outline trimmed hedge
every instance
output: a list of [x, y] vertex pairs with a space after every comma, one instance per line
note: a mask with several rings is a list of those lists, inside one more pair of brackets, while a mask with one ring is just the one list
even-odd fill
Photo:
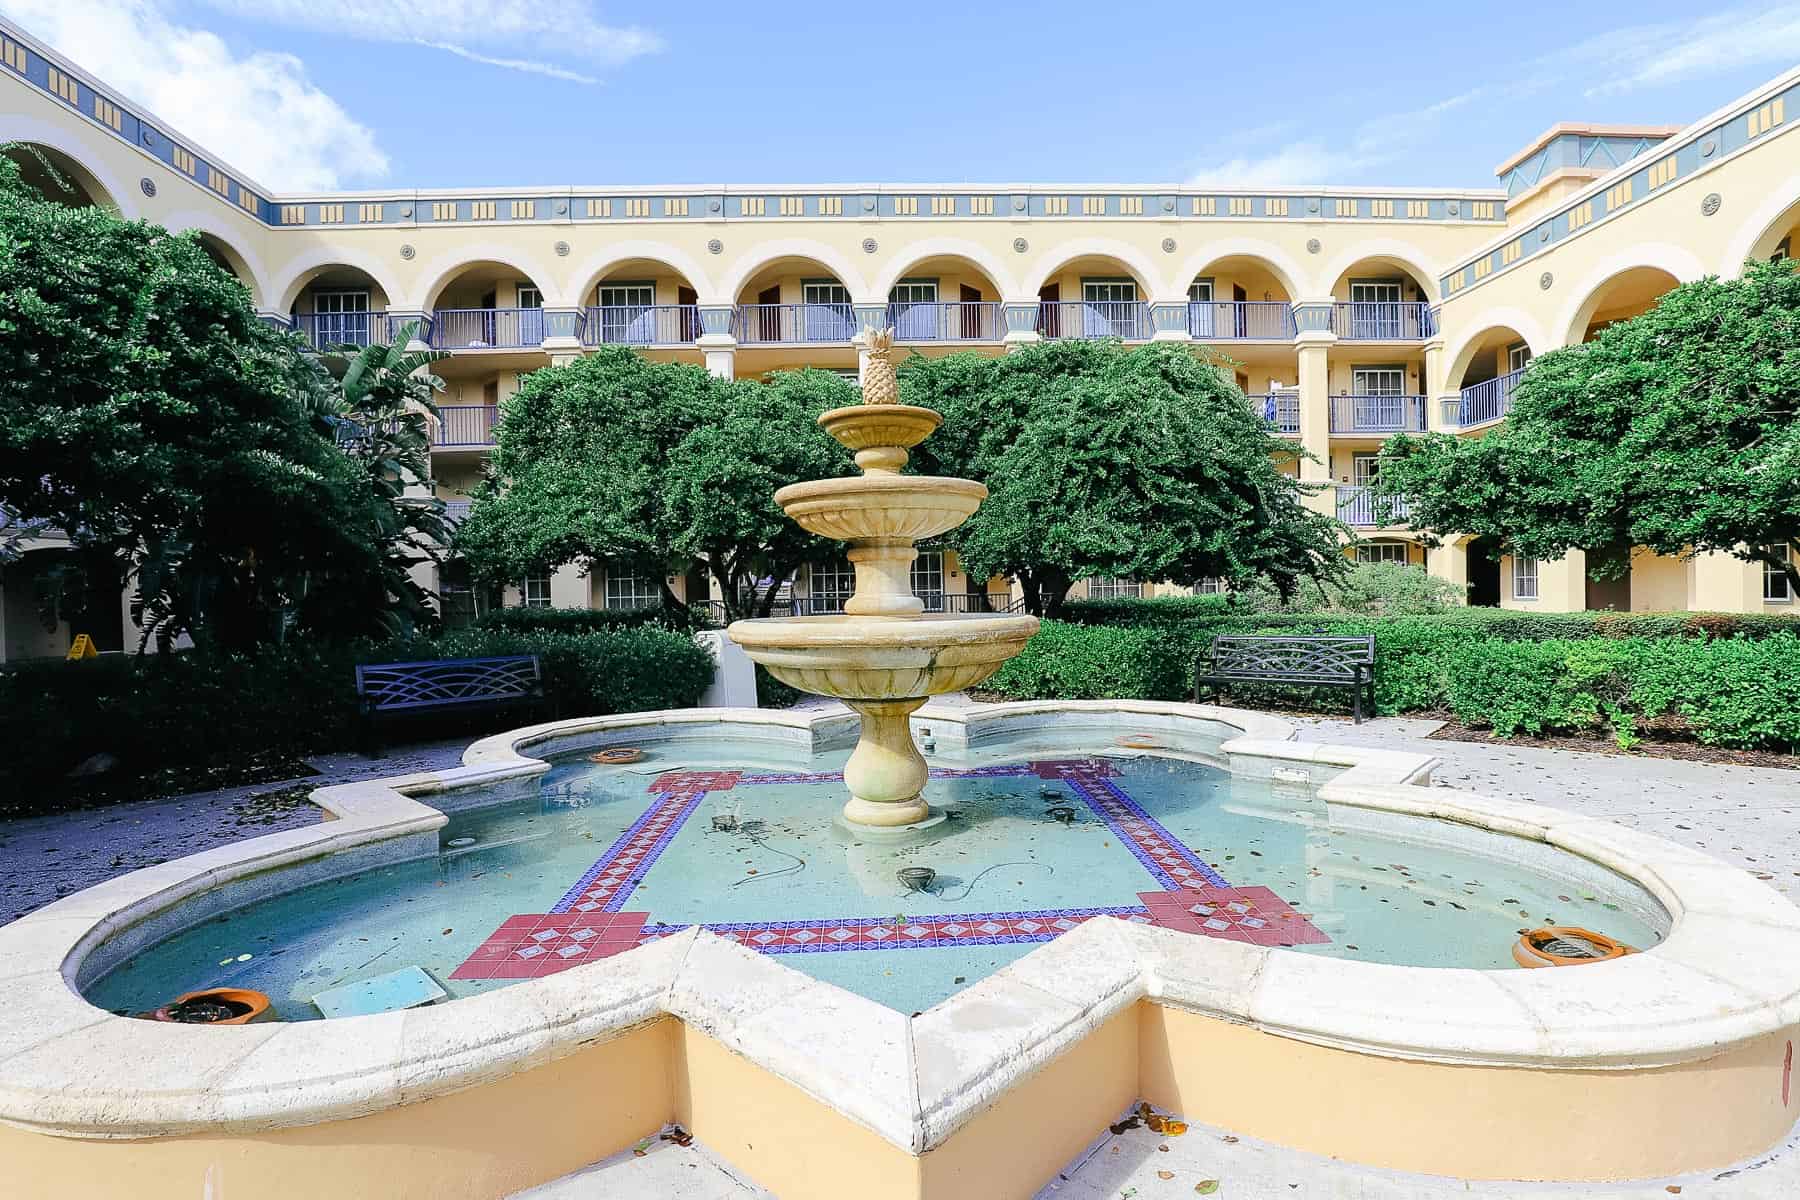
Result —
[[[684, 633], [649, 627], [585, 633], [467, 629], [437, 637], [325, 647], [299, 643], [251, 655], [176, 654], [110, 657], [78, 663], [35, 663], [0, 671], [0, 743], [16, 749], [0, 762], [0, 789], [52, 786], [75, 765], [101, 751], [118, 758], [117, 775], [133, 776], [164, 768], [229, 761], [250, 754], [294, 756], [354, 746], [358, 730], [353, 668], [359, 663], [522, 654], [540, 655], [550, 714], [568, 716], [691, 706], [712, 680], [714, 665], [710, 654]], [[432, 721], [422, 717], [413, 728], [429, 737]], [[461, 725], [468, 715], [445, 714], [445, 721]], [[521, 716], [495, 715], [493, 721], [519, 723]]]
[[[1468, 724], [1505, 735], [1609, 731], [1624, 746], [1641, 737], [1645, 727], [1727, 748], [1800, 750], [1800, 640], [1793, 621], [1758, 638], [1709, 636], [1708, 628], [1683, 625], [1684, 636], [1591, 635], [1604, 614], [1568, 614], [1583, 619], [1589, 637], [1533, 638], [1541, 627], [1435, 616], [1340, 619], [1307, 624], [1339, 635], [1374, 633], [1377, 646], [1376, 703], [1379, 713], [1448, 712]], [[1129, 698], [1177, 700], [1190, 696], [1195, 661], [1218, 632], [1289, 632], [1298, 623], [1277, 617], [1238, 620], [1230, 630], [1204, 618], [1112, 626], [1046, 622], [1039, 634], [986, 685], [1014, 698]], [[1294, 701], [1296, 690], [1243, 688], [1230, 692], [1233, 702]], [[1344, 692], [1322, 689], [1298, 694], [1323, 706], [1344, 707]]]
[[671, 611], [661, 607], [615, 610], [601, 609], [529, 607], [496, 608], [474, 622], [477, 629], [518, 633], [538, 632], [588, 633], [657, 626], [684, 629], [694, 628], [694, 618], [688, 610]]

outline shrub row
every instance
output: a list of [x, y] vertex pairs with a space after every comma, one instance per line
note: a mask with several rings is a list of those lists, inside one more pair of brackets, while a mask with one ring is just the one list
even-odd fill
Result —
[[525, 607], [494, 608], [476, 621], [477, 629], [518, 633], [535, 632], [587, 633], [656, 626], [685, 629], [694, 628], [694, 618], [689, 610], [671, 610], [658, 606], [630, 609], [604, 609]]
[[[1459, 606], [1447, 612], [1387, 619], [1428, 622], [1475, 636], [1523, 641], [1587, 638], [1718, 638], [1738, 636], [1761, 638], [1782, 633], [1800, 633], [1800, 616], [1754, 613], [1677, 612], [1673, 613], [1633, 613], [1598, 611], [1560, 613]], [[1336, 612], [1256, 612], [1233, 606], [1228, 596], [1191, 596], [1068, 602], [1061, 617], [1076, 624], [1134, 627], [1189, 626], [1212, 635], [1257, 631], [1316, 630], [1334, 633], [1351, 626], [1364, 633], [1372, 618]]]
[[[439, 637], [324, 647], [301, 643], [247, 655], [185, 653], [111, 657], [80, 663], [33, 663], [0, 672], [0, 743], [14, 748], [0, 763], [0, 790], [51, 785], [78, 763], [99, 752], [113, 755], [124, 775], [232, 759], [248, 754], [300, 755], [355, 745], [357, 714], [353, 669], [358, 663], [521, 654], [540, 655], [550, 715], [573, 716], [693, 705], [713, 677], [712, 657], [683, 633], [658, 628], [614, 629], [589, 633], [478, 628], [456, 631]], [[429, 723], [415, 726], [422, 737], [431, 735]]]
[[[1576, 638], [1498, 637], [1480, 621], [1444, 621], [1436, 616], [1333, 621], [1331, 633], [1376, 635], [1376, 704], [1381, 713], [1441, 712], [1502, 735], [1610, 731], [1623, 745], [1633, 743], [1647, 727], [1722, 747], [1800, 750], [1800, 637], [1790, 627], [1761, 636], [1588, 636]], [[1176, 700], [1190, 696], [1195, 662], [1220, 630], [1210, 621], [1193, 619], [1121, 626], [1046, 622], [1039, 634], [988, 683], [990, 689], [1015, 698], [1129, 698]], [[1230, 693], [1235, 702], [1254, 704], [1297, 695], [1293, 690], [1247, 688]], [[1293, 624], [1265, 618], [1230, 632], [1285, 632]], [[1344, 706], [1346, 693], [1326, 690], [1303, 698], [1331, 708]]]

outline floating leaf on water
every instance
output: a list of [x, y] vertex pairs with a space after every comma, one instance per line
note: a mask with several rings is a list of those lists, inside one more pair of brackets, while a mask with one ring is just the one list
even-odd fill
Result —
[[1156, 1173], [1159, 1179], [1165, 1180], [1172, 1180], [1175, 1176], [1174, 1172], [1159, 1169]]
[[1235, 1135], [1227, 1134], [1222, 1136], [1222, 1141], [1227, 1144], [1235, 1144], [1239, 1142], [1239, 1138]]
[[1221, 1183], [1215, 1179], [1208, 1179], [1200, 1182], [1196, 1185], [1194, 1190], [1196, 1194], [1205, 1195], [1212, 1195], [1218, 1193]]

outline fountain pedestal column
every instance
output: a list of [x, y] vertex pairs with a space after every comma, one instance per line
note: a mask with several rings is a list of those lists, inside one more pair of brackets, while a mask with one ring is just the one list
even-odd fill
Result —
[[928, 779], [928, 766], [912, 738], [909, 716], [925, 704], [926, 697], [885, 701], [848, 699], [844, 702], [862, 717], [861, 736], [843, 772], [850, 798], [842, 811], [847, 822], [885, 828], [925, 821], [930, 810], [921, 793]]

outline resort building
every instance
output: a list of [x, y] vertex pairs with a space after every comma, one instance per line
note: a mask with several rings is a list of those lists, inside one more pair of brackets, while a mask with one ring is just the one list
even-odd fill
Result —
[[[1325, 486], [1318, 499], [1358, 532], [1357, 558], [1411, 561], [1468, 588], [1470, 603], [1541, 609], [1778, 611], [1793, 601], [1781, 576], [1722, 554], [1676, 560], [1633, 550], [1623, 578], [1597, 578], [1581, 552], [1555, 562], [1496, 556], [1447, 530], [1431, 547], [1408, 530], [1378, 525], [1368, 492], [1379, 445], [1394, 432], [1437, 430], [1477, 438], [1505, 419], [1513, 389], [1534, 356], [1587, 339], [1607, 323], [1639, 314], [1680, 281], [1739, 274], [1746, 260], [1789, 253], [1800, 225], [1800, 70], [1794, 70], [1684, 127], [1558, 124], [1497, 167], [1498, 187], [1268, 189], [1171, 185], [736, 185], [377, 191], [322, 195], [276, 195], [17, 28], [0, 24], [0, 140], [31, 144], [79, 187], [72, 200], [195, 231], [268, 316], [321, 345], [382, 339], [412, 321], [428, 345], [448, 352], [434, 472], [454, 514], [476, 483], [498, 411], [526, 373], [615, 343], [738, 378], [806, 365], [855, 374], [864, 325], [893, 325], [900, 347], [932, 356], [965, 350], [997, 355], [1041, 339], [1103, 337], [1193, 344], [1230, 358], [1237, 383], [1283, 435], [1308, 451], [1296, 470]], [[33, 557], [58, 552], [49, 537], [0, 577], [0, 653], [12, 658], [63, 652], [72, 630], [43, 628], [32, 607]], [[657, 581], [570, 566], [509, 592], [508, 603], [629, 607], [657, 597]], [[1006, 583], [965, 579], [952, 558], [926, 554], [916, 569], [918, 591], [953, 608]], [[816, 572], [793, 583], [794, 594], [826, 609], [850, 587], [842, 573]], [[450, 567], [438, 581], [453, 612], [474, 603]], [[1139, 594], [1147, 584], [1094, 580], [1077, 587], [1093, 595]], [[124, 613], [119, 628], [92, 631], [103, 648], [134, 640]]]

